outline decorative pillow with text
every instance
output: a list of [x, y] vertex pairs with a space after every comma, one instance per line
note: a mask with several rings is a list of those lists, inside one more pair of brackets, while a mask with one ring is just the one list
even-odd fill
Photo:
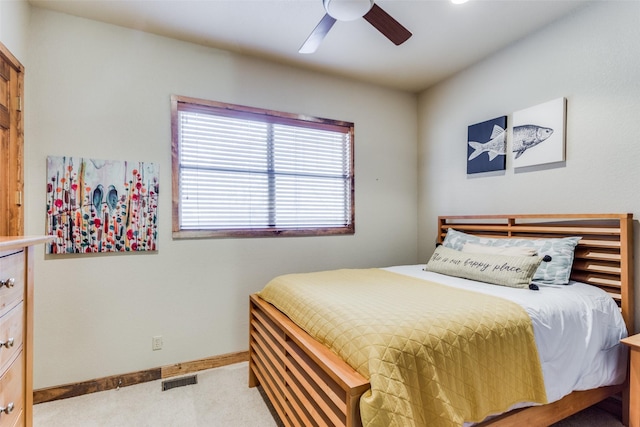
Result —
[[447, 275], [500, 285], [518, 288], [529, 288], [536, 270], [543, 260], [537, 256], [512, 256], [489, 254], [466, 253], [442, 246], [438, 246], [426, 265], [425, 270]]

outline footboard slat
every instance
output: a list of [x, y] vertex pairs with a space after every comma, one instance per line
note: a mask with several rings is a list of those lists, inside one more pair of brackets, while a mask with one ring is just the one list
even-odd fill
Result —
[[256, 295], [251, 295], [250, 302], [250, 385], [261, 385], [272, 402], [279, 402], [274, 407], [285, 426], [352, 427], [361, 427], [361, 422], [358, 407], [359, 398], [369, 387], [368, 381], [337, 356], [314, 341], [284, 315]]
[[328, 427], [335, 425], [328, 420], [327, 414], [323, 412], [323, 408], [315, 401], [295, 379], [295, 377], [291, 377], [291, 381], [287, 381], [286, 393], [290, 402], [296, 406], [297, 410], [305, 414], [306, 419], [305, 425], [309, 426]]
[[306, 427], [310, 424], [304, 422], [306, 421], [301, 420], [299, 412], [296, 412], [296, 409], [292, 406], [291, 402], [287, 400], [285, 403], [286, 409], [285, 414], [282, 419], [283, 419], [285, 425], [288, 426], [302, 427]]
[[268, 396], [276, 411], [282, 418], [286, 412], [281, 405], [281, 401], [276, 398], [276, 394], [272, 391], [279, 389], [274, 383], [272, 378], [268, 376], [260, 359], [252, 355], [250, 361], [254, 366], [258, 366], [261, 368], [254, 371], [260, 383], [263, 384], [263, 388]]
[[337, 425], [344, 425], [346, 421], [344, 414], [340, 412], [336, 406], [327, 401], [327, 397], [320, 388], [319, 384], [314, 383], [305, 373], [305, 370], [288, 355], [286, 362], [287, 366], [292, 374], [294, 379], [291, 386], [298, 389], [296, 394], [300, 396], [304, 395], [309, 402], [313, 402], [320, 407], [320, 412], [316, 412], [312, 407], [310, 410], [313, 414], [315, 418], [319, 417], [325, 420], [327, 424], [332, 426]]
[[[291, 365], [295, 364], [300, 370], [299, 375], [305, 376], [305, 382], [314, 387], [316, 386], [321, 389], [308, 392], [328, 397], [330, 401], [328, 405], [336, 408], [342, 415], [343, 419], [347, 413], [346, 396], [345, 392], [338, 387], [328, 376], [321, 371], [316, 369], [309, 359], [297, 346], [287, 345], [287, 349], [289, 353], [289, 357], [287, 358], [288, 364], [293, 372], [294, 368]], [[294, 359], [291, 361], [288, 359]]]

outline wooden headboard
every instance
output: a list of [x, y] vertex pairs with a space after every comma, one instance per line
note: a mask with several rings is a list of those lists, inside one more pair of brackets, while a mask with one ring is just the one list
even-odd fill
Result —
[[571, 236], [582, 236], [577, 246], [571, 275], [572, 279], [596, 286], [606, 291], [618, 304], [630, 335], [634, 332], [633, 251], [633, 214], [563, 214], [443, 216], [438, 217], [438, 233], [437, 242], [441, 244], [449, 228], [480, 236], [494, 238], [555, 238]]

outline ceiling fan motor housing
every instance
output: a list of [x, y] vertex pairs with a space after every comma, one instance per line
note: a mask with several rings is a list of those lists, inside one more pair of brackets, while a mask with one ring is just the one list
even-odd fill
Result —
[[350, 21], [358, 19], [362, 17], [370, 11], [374, 4], [374, 0], [323, 0], [323, 5], [327, 13], [328, 14], [335, 19], [341, 21]]

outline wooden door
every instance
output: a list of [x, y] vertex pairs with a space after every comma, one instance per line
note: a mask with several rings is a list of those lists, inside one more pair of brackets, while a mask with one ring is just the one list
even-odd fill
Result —
[[23, 166], [24, 162], [23, 153], [24, 139], [22, 105], [23, 95], [24, 68], [5, 46], [0, 43], [0, 236], [15, 236], [24, 234], [24, 216], [22, 203], [24, 186], [23, 179]]

